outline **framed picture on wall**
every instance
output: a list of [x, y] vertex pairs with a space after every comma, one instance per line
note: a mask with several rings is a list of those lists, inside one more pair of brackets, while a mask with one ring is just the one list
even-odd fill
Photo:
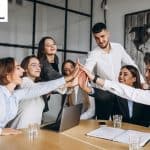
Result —
[[144, 69], [143, 57], [145, 52], [150, 52], [150, 8], [149, 10], [145, 10], [137, 12], [135, 12], [128, 14], [125, 15], [124, 35], [124, 46], [127, 51], [131, 57], [135, 60], [136, 63], [139, 67], [142, 73]]

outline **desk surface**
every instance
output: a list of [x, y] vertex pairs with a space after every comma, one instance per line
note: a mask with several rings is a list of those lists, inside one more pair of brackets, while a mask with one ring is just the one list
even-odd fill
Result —
[[[92, 120], [88, 120], [90, 121], [81, 121], [80, 125], [73, 128], [64, 132], [63, 134], [73, 139], [75, 139], [84, 143], [88, 143], [90, 145], [94, 145], [92, 146], [98, 149], [105, 150], [128, 150], [128, 145], [126, 144], [121, 143], [117, 142], [109, 141], [111, 140], [106, 140], [98, 138], [87, 136], [84, 134], [91, 131], [97, 128], [99, 128], [98, 121]], [[141, 126], [125, 123], [123, 123], [122, 126], [123, 129], [128, 129], [135, 130], [139, 131], [148, 132], [150, 133], [150, 128], [148, 128]], [[150, 150], [150, 141], [148, 144], [144, 146], [144, 150]], [[106, 122], [108, 126], [112, 126], [112, 122], [108, 121]]]
[[[85, 135], [86, 133], [99, 127], [97, 121], [93, 120], [90, 120], [86, 121], [81, 121], [81, 123], [77, 126], [64, 132], [58, 133], [52, 131], [42, 130], [39, 131], [39, 136], [33, 140], [29, 140], [28, 137], [24, 131], [23, 134], [11, 136], [0, 136], [0, 150], [31, 150], [29, 149], [36, 150], [86, 150], [114, 150], [123, 150], [128, 150], [128, 146], [127, 144], [123, 144], [111, 141], [98, 138], [90, 137]], [[123, 128], [126, 129], [132, 129], [141, 131], [150, 132], [150, 129], [144, 127], [123, 123]], [[150, 143], [148, 143], [144, 148], [144, 150], [146, 150], [150, 149]], [[111, 122], [107, 122], [107, 124], [111, 126]]]

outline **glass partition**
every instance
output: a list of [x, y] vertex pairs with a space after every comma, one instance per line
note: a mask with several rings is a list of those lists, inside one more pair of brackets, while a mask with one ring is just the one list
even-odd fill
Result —
[[10, 43], [15, 44], [28, 45], [32, 45], [32, 33], [33, 15], [33, 3], [26, 1], [22, 1], [24, 2], [20, 5], [19, 5], [16, 3], [9, 3], [8, 12], [8, 22], [2, 23], [0, 23], [0, 43]]
[[58, 6], [65, 7], [65, 0], [39, 0], [43, 2], [44, 2]]
[[86, 52], [89, 51], [90, 47], [90, 19], [89, 17], [76, 14], [72, 13], [68, 13], [68, 23], [67, 27], [68, 25], [67, 31], [68, 29], [67, 36], [67, 49], [70, 50], [82, 51]]
[[57, 45], [59, 49], [63, 49], [64, 47], [64, 24], [65, 12], [62, 10], [61, 10], [47, 6], [43, 5], [37, 4], [36, 25], [36, 44], [38, 44], [40, 40], [43, 36], [49, 36], [53, 37], [56, 41]]
[[68, 8], [74, 10], [85, 13], [90, 14], [90, 10], [91, 6], [90, 8], [91, 4], [91, 0], [68, 0]]
[[70, 59], [76, 62], [78, 58], [79, 60], [82, 64], [85, 64], [85, 61], [87, 57], [87, 54], [83, 54], [73, 53], [67, 53], [66, 58], [66, 59]]
[[20, 63], [23, 59], [25, 57], [32, 54], [31, 51], [32, 53], [31, 49], [27, 48], [22, 48], [8, 47], [0, 46], [0, 55], [1, 53], [0, 58], [5, 57], [13, 57]]

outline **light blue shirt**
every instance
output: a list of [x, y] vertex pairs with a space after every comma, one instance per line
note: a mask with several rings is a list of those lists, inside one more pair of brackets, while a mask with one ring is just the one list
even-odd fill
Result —
[[28, 99], [36, 97], [49, 93], [49, 92], [54, 90], [60, 86], [66, 83], [63, 77], [58, 79], [46, 82], [37, 83], [31, 88], [27, 88], [15, 90], [13, 93], [10, 93], [8, 89], [4, 86], [1, 86], [0, 84], [0, 128], [4, 128], [7, 124], [10, 121], [16, 116], [18, 109], [18, 104], [20, 100], [24, 99]]
[[128, 103], [129, 115], [130, 119], [131, 118], [133, 114], [133, 102], [129, 100], [128, 99]]

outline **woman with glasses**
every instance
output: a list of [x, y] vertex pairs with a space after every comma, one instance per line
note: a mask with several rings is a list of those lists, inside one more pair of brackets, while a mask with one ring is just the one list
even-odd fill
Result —
[[[13, 121], [12, 120], [11, 127], [14, 128], [27, 128], [29, 124], [31, 124], [36, 123], [40, 125], [41, 124], [42, 114], [44, 107], [44, 102], [42, 97], [36, 97], [25, 101], [21, 101], [19, 104], [19, 109], [17, 115]], [[21, 64], [21, 66], [24, 70], [25, 71], [23, 77], [23, 81], [20, 87], [21, 88], [29, 88], [33, 86], [34, 86], [35, 82], [37, 82], [39, 79], [41, 71], [41, 65], [37, 57], [33, 55], [32, 56], [28, 56], [24, 58]]]

